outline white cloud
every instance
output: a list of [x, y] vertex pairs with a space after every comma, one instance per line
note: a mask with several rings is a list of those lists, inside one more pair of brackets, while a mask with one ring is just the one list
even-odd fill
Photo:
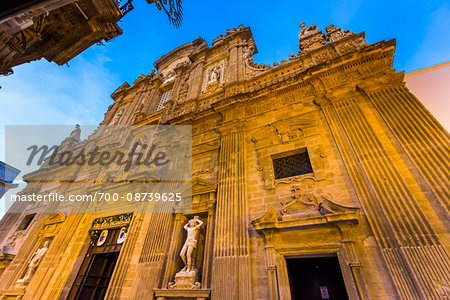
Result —
[[[26, 64], [16, 67], [13, 75], [6, 77], [0, 77], [0, 160], [5, 161], [4, 143], [5, 139], [5, 125], [75, 125], [76, 123], [89, 125], [95, 125], [102, 121], [104, 113], [112, 101], [109, 96], [120, 84], [119, 76], [108, 69], [106, 65], [110, 59], [105, 56], [97, 55], [95, 60], [91, 61], [84, 59], [82, 54], [70, 63], [70, 67], [57, 65], [43, 60]], [[0, 202], [0, 218], [4, 213], [3, 198]]]

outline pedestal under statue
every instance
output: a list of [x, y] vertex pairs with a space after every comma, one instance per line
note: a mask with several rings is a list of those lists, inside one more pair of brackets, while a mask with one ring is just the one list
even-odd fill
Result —
[[196, 289], [200, 288], [200, 283], [196, 281], [197, 270], [194, 261], [194, 255], [197, 248], [197, 239], [199, 230], [203, 223], [198, 216], [194, 216], [194, 218], [188, 221], [184, 228], [187, 232], [187, 237], [185, 242], [180, 253], [180, 257], [182, 258], [185, 267], [175, 275], [175, 281], [168, 284], [170, 289]]

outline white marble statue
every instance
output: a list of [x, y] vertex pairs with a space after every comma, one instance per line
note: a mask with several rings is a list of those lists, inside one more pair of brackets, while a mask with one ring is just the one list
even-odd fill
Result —
[[211, 72], [210, 77], [208, 82], [208, 86], [210, 84], [219, 82], [220, 72], [220, 68], [216, 66]]
[[203, 224], [203, 223], [198, 216], [194, 216], [194, 218], [188, 221], [184, 228], [187, 232], [187, 238], [180, 253], [180, 255], [185, 265], [181, 272], [189, 272], [193, 271], [193, 266], [192, 262], [193, 258], [193, 252], [197, 246], [197, 238], [199, 229]]

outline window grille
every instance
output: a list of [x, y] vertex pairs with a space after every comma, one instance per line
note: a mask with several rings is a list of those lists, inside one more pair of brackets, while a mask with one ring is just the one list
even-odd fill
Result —
[[306, 151], [306, 147], [301, 153], [297, 153], [292, 155], [285, 156], [278, 158], [273, 158], [273, 164], [275, 179], [279, 179], [301, 175], [311, 173], [313, 172], [311, 164], [307, 150]]
[[169, 100], [171, 94], [171, 90], [167, 90], [169, 91], [164, 92], [161, 96], [160, 100], [156, 108], [156, 110], [160, 110], [160, 109], [164, 108], [164, 104]]

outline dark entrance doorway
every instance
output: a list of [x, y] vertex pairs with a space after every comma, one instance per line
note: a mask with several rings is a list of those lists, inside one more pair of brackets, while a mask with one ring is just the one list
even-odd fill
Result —
[[337, 257], [318, 257], [296, 258], [287, 258], [286, 260], [291, 290], [292, 299], [299, 300], [319, 300], [323, 299], [340, 300], [348, 299], [348, 297]]
[[116, 244], [120, 233], [119, 229], [110, 229], [104, 244], [100, 246], [96, 245], [90, 246], [87, 254], [82, 263], [67, 299], [74, 300], [74, 299], [85, 300], [100, 300], [104, 299], [110, 281], [122, 246], [122, 244]]
[[110, 253], [94, 254], [93, 256], [92, 263], [86, 275], [85, 280], [77, 298], [80, 299], [104, 299], [108, 285], [112, 275], [118, 256], [119, 252], [112, 252]]

